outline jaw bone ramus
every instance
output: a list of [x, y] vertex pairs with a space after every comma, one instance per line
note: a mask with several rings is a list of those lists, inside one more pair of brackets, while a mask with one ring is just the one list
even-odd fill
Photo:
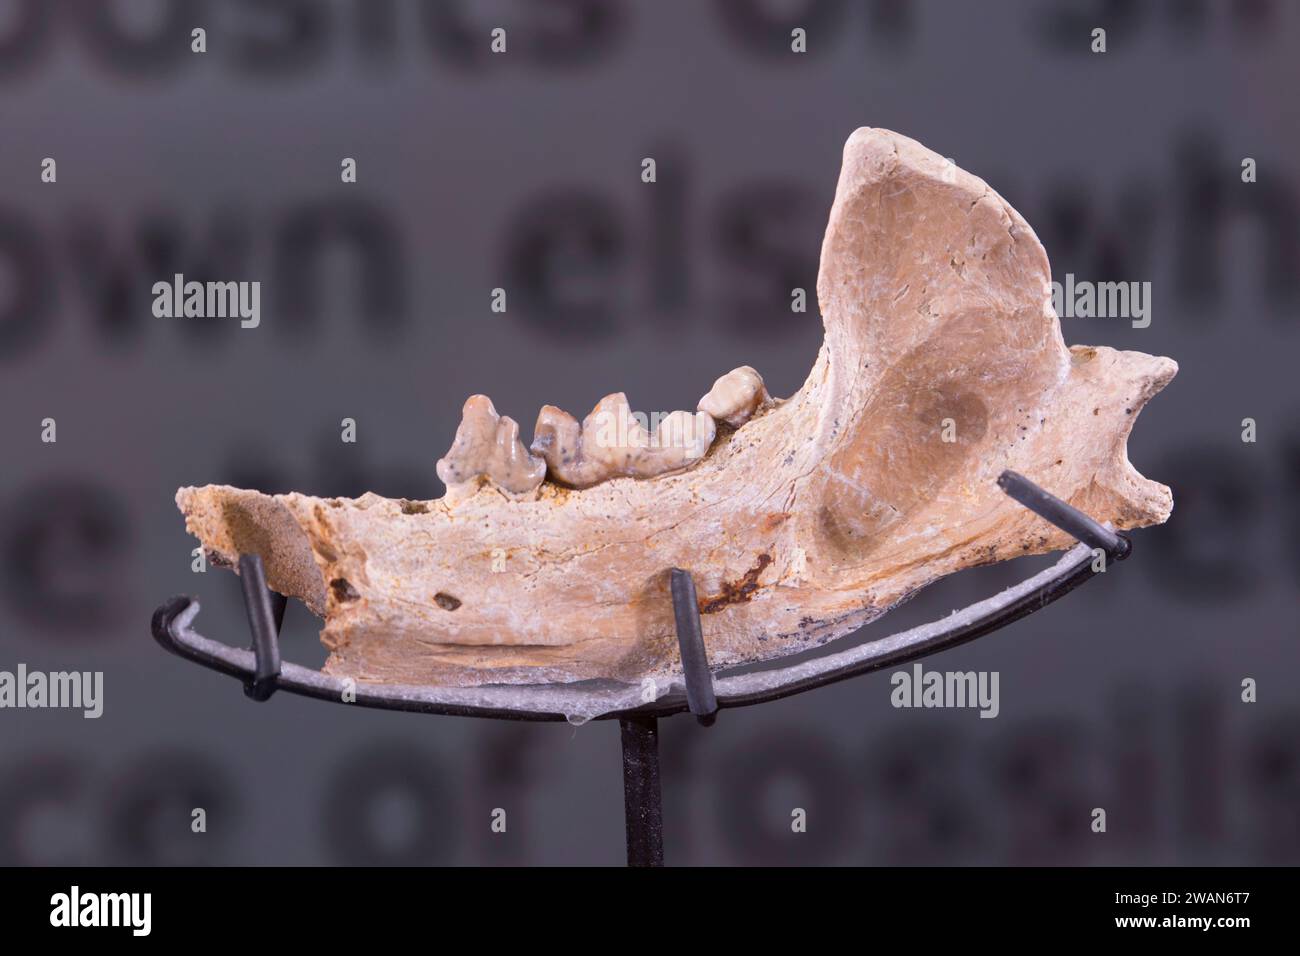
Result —
[[[996, 477], [1011, 467], [1098, 519], [1123, 529], [1163, 522], [1173, 507], [1169, 489], [1140, 476], [1127, 460], [1126, 441], [1138, 412], [1177, 372], [1174, 361], [1135, 352], [1065, 345], [1051, 304], [1048, 260], [1031, 227], [987, 185], [907, 137], [864, 127], [850, 136], [822, 249], [818, 291], [826, 338], [804, 386], [788, 400], [772, 401], [742, 372], [701, 407], [703, 415], [738, 415], [739, 428], [719, 427], [702, 455], [677, 454], [652, 478], [631, 470], [592, 484], [540, 477], [549, 445], [539, 431], [538, 457], [524, 450], [514, 423], [478, 401], [463, 446], [490, 450], [445, 468], [455, 493], [430, 501], [273, 496], [221, 486], [181, 489], [176, 498], [192, 534], [227, 564], [241, 553], [261, 554], [272, 589], [301, 599], [325, 620], [326, 672], [365, 680], [442, 685], [552, 682], [606, 677], [630, 682], [679, 669], [668, 581], [670, 567], [694, 574], [710, 661], [723, 666], [781, 656], [849, 633], [940, 576], [971, 566], [1064, 547], [1073, 542], [998, 491]], [[573, 433], [577, 421], [548, 414]]]

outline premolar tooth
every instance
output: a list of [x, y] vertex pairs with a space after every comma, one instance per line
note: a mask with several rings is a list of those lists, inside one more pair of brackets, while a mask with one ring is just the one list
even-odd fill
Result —
[[484, 395], [473, 395], [464, 403], [461, 422], [450, 450], [436, 465], [437, 476], [447, 485], [449, 495], [455, 497], [473, 489], [478, 477], [486, 477], [499, 487], [513, 494], [524, 494], [538, 487], [546, 475], [546, 462], [529, 454], [519, 440], [518, 423], [507, 416], [499, 416], [490, 399]]
[[756, 370], [748, 366], [742, 366], [718, 378], [711, 389], [698, 403], [698, 409], [711, 415], [714, 419], [738, 428], [750, 419], [769, 399], [762, 377]]
[[583, 428], [573, 416], [555, 406], [547, 405], [540, 410], [534, 430], [534, 438], [530, 447], [533, 454], [543, 459], [550, 479], [578, 488], [588, 487], [602, 480], [597, 462], [583, 457]]

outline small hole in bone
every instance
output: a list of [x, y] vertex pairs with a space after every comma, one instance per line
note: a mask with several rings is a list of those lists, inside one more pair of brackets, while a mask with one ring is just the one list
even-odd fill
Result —
[[341, 603], [349, 602], [359, 599], [360, 595], [347, 579], [341, 577], [333, 579], [330, 583], [330, 587], [336, 600]]
[[461, 606], [462, 602], [455, 597], [443, 592], [439, 592], [435, 595], [434, 599], [438, 606], [447, 611], [455, 611]]
[[425, 503], [406, 499], [402, 499], [401, 504], [402, 513], [408, 515], [423, 514], [428, 513], [428, 508]]

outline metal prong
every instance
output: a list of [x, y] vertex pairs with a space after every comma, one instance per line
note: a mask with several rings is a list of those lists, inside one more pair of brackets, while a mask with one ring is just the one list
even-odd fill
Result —
[[1012, 498], [1058, 528], [1092, 548], [1101, 548], [1110, 559], [1121, 560], [1129, 554], [1130, 544], [1127, 538], [1103, 526], [1086, 514], [1051, 494], [1017, 472], [1005, 469], [997, 480], [999, 487]]
[[[251, 631], [253, 636], [252, 647], [256, 661], [256, 669], [252, 679], [245, 684], [245, 693], [254, 700], [265, 701], [275, 692], [281, 669], [281, 660], [278, 637], [286, 602], [282, 596], [272, 594], [266, 584], [262, 561], [259, 555], [241, 555], [239, 561], [241, 583]], [[279, 596], [278, 602], [272, 599]]]
[[675, 568], [670, 572], [670, 582], [680, 654], [683, 666], [689, 709], [705, 727], [715, 722], [718, 706], [713, 681], [702, 636], [702, 627], [696, 591], [692, 577], [688, 571]]

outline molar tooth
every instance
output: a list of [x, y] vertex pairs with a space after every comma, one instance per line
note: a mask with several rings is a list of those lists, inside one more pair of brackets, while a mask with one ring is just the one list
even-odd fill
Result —
[[656, 446], [665, 452], [671, 451], [679, 462], [678, 467], [692, 463], [702, 457], [708, 450], [716, 436], [716, 425], [712, 416], [706, 412], [698, 411], [694, 413], [678, 409], [661, 420], [654, 434]]
[[490, 399], [484, 395], [473, 395], [464, 403], [461, 422], [450, 450], [436, 465], [437, 475], [448, 487], [449, 496], [456, 497], [472, 491], [479, 477], [486, 477], [503, 490], [518, 495], [530, 492], [539, 486], [546, 474], [546, 462], [527, 453], [518, 439], [518, 423], [507, 416], [499, 416]]
[[711, 389], [700, 401], [696, 407], [701, 411], [706, 412], [716, 420], [723, 421], [737, 429], [746, 422], [764, 405], [770, 400], [761, 375], [752, 367], [742, 366], [718, 378]]
[[624, 392], [609, 394], [601, 399], [583, 422], [584, 446], [590, 456], [597, 457], [612, 463], [626, 457], [630, 450], [645, 447], [648, 443], [649, 436], [632, 413]]

